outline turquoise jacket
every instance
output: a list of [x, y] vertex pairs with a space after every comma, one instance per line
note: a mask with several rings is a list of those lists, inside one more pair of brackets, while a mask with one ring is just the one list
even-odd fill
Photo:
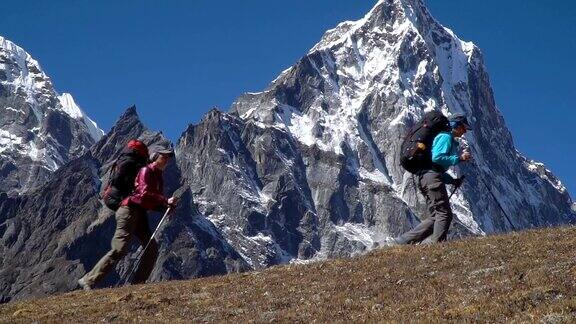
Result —
[[442, 132], [436, 136], [433, 142], [432, 149], [432, 162], [440, 166], [444, 169], [444, 173], [449, 167], [456, 165], [460, 162], [459, 151], [459, 144], [454, 138], [452, 134], [448, 132]]

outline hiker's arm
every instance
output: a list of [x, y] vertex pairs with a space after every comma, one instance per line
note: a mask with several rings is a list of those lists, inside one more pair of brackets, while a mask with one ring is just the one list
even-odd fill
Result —
[[451, 154], [451, 150], [452, 140], [451, 136], [447, 134], [439, 134], [435, 139], [433, 143], [432, 152], [432, 162], [438, 164], [447, 169], [451, 166], [457, 165], [460, 161], [459, 155], [455, 154]]

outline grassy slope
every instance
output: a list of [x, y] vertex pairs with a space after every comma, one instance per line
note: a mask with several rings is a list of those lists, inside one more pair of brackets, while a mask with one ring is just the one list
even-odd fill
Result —
[[80, 291], [42, 299], [11, 303], [0, 306], [0, 321], [12, 322], [16, 320], [65, 321], [137, 320], [156, 321], [244, 321], [249, 320], [264, 321], [279, 320], [318, 321], [415, 320], [467, 320], [498, 321], [521, 320], [576, 321], [576, 228], [558, 228], [465, 240], [431, 246], [398, 247], [381, 249], [357, 258], [302, 265], [279, 266], [264, 271], [185, 281], [178, 281], [95, 291], [88, 293]]

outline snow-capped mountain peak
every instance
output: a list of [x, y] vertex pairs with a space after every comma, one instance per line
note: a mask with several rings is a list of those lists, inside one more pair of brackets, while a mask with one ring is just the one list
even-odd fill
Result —
[[4, 49], [8, 53], [10, 53], [10, 58], [18, 63], [21, 67], [25, 67], [27, 61], [33, 63], [33, 65], [39, 68], [38, 62], [35, 60], [23, 49], [9, 40], [1, 36], [0, 37], [0, 48]]
[[103, 133], [93, 121], [89, 119], [75, 103], [71, 96], [66, 94], [59, 96], [55, 90], [50, 79], [42, 69], [37, 61], [21, 47], [0, 36], [0, 112], [0, 153], [0, 166], [3, 170], [0, 191], [16, 193], [30, 189], [46, 180], [49, 175], [69, 160], [82, 154], [93, 144], [102, 137]]
[[[411, 120], [418, 119], [422, 114], [421, 106], [427, 109], [440, 109], [449, 115], [454, 112], [462, 112], [466, 108], [455, 105], [449, 110], [443, 101], [420, 96], [410, 90], [411, 85], [429, 74], [438, 79], [442, 78], [446, 101], [454, 101], [450, 89], [459, 84], [467, 82], [467, 66], [476, 47], [473, 43], [461, 41], [453, 32], [437, 23], [430, 15], [420, 1], [379, 1], [369, 13], [357, 21], [348, 21], [325, 33], [320, 42], [310, 50], [303, 63], [311, 67], [319, 77], [317, 82], [331, 93], [331, 102], [326, 102], [326, 94], [315, 97], [315, 101], [297, 105], [274, 101], [262, 106], [279, 107], [271, 119], [271, 110], [252, 107], [247, 111], [240, 107], [241, 99], [234, 105], [241, 117], [269, 124], [272, 119], [277, 127], [289, 130], [301, 142], [309, 146], [315, 145], [322, 149], [342, 154], [342, 143], [356, 147], [358, 141], [363, 141], [362, 129], [358, 129], [358, 116], [367, 100], [377, 91], [386, 93], [395, 92], [418, 101], [403, 110], [391, 124], [402, 124], [407, 118]], [[403, 52], [412, 42], [429, 53], [427, 58], [409, 66], [413, 62], [403, 62], [403, 69], [389, 69], [403, 59]], [[293, 66], [281, 74], [273, 83], [272, 88], [298, 73]], [[428, 21], [427, 29], [420, 31], [421, 21]], [[383, 86], [382, 80], [387, 80], [388, 86]], [[244, 96], [258, 97], [258, 93]]]
[[75, 102], [72, 96], [68, 93], [64, 93], [58, 96], [58, 98], [62, 105], [63, 110], [71, 117], [75, 119], [79, 119], [84, 117], [85, 116], [83, 112], [80, 108]]
[[90, 119], [76, 103], [73, 98], [71, 94], [67, 93], [62, 93], [64, 94], [57, 96], [62, 106], [63, 111], [67, 113], [71, 117], [77, 120], [82, 120], [88, 128], [89, 133], [95, 142], [101, 139], [104, 134], [104, 131], [100, 129], [94, 121]]
[[[467, 174], [467, 183], [452, 199], [459, 228], [468, 233], [482, 234], [574, 221], [569, 196], [559, 181], [544, 167], [516, 153], [512, 137], [496, 104], [480, 50], [471, 42], [463, 41], [433, 18], [421, 0], [383, 0], [378, 2], [368, 14], [356, 21], [347, 21], [328, 31], [316, 45], [294, 65], [280, 74], [265, 91], [243, 95], [233, 105], [232, 112], [245, 122], [264, 130], [281, 131], [305, 148], [304, 159], [309, 166], [324, 163], [321, 157], [335, 159], [332, 177], [309, 184], [320, 222], [326, 219], [349, 219], [352, 207], [366, 223], [358, 242], [367, 242], [366, 235], [379, 242], [389, 235], [385, 231], [370, 226], [366, 219], [385, 219], [393, 216], [384, 212], [390, 210], [390, 205], [381, 205], [379, 211], [365, 201], [359, 208], [356, 201], [347, 201], [334, 210], [334, 200], [320, 198], [330, 187], [331, 197], [347, 197], [356, 190], [358, 197], [374, 196], [374, 192], [360, 184], [353, 189], [347, 186], [357, 182], [388, 188], [390, 196], [400, 199], [416, 214], [423, 214], [423, 201], [409, 175], [399, 165], [398, 159], [401, 141], [408, 128], [428, 110], [438, 110], [447, 115], [464, 112], [468, 116], [474, 130], [466, 135], [462, 143], [472, 151], [474, 162], [456, 167], [455, 174]], [[356, 226], [337, 223], [333, 230]], [[350, 241], [352, 236], [349, 230], [345, 236]], [[326, 165], [321, 171], [329, 173]], [[308, 168], [306, 174], [313, 177]]]

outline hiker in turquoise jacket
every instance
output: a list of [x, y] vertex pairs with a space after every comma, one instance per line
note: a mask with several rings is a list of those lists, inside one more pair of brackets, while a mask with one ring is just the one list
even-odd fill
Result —
[[470, 153], [466, 151], [459, 155], [459, 143], [454, 139], [464, 135], [470, 128], [469, 124], [465, 116], [461, 115], [455, 115], [449, 119], [452, 132], [442, 132], [435, 137], [432, 146], [432, 167], [426, 170], [421, 171], [418, 175], [418, 180], [420, 192], [424, 195], [428, 209], [429, 217], [420, 223], [417, 227], [395, 239], [396, 243], [401, 244], [413, 244], [420, 243], [431, 235], [431, 241], [434, 243], [446, 240], [447, 235], [453, 216], [446, 187], [446, 183], [459, 186], [462, 180], [453, 178], [446, 172], [450, 167], [471, 159]]
[[455, 166], [461, 162], [461, 158], [459, 154], [459, 143], [455, 139], [452, 133], [448, 132], [441, 132], [434, 139], [432, 147], [432, 161], [437, 171], [441, 171], [442, 175], [442, 180], [444, 184], [454, 184], [455, 179], [445, 172], [452, 166]]

